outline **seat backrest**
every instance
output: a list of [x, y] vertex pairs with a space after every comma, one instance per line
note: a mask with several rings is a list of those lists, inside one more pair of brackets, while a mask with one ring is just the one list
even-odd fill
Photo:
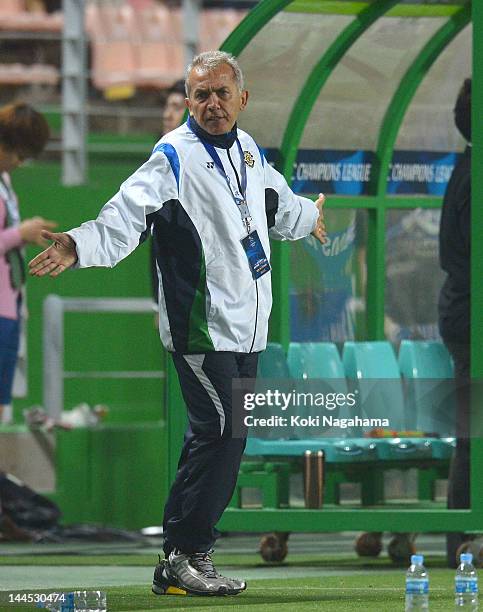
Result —
[[[274, 389], [274, 384], [277, 389], [288, 392], [292, 387], [285, 354], [283, 347], [279, 343], [269, 342], [265, 350], [260, 353], [258, 364], [257, 379], [255, 389], [255, 393], [266, 393], [268, 389]], [[284, 429], [275, 427], [250, 427], [250, 436], [268, 439], [278, 439], [281, 437], [287, 437], [289, 438], [293, 436], [292, 430], [288, 427]], [[257, 410], [251, 414], [257, 417], [269, 418], [273, 416], [280, 416], [281, 412], [280, 407], [267, 405]]]
[[258, 378], [270, 378], [274, 379], [281, 378], [289, 378], [290, 375], [284, 350], [280, 344], [272, 342], [269, 342], [265, 350], [260, 355], [258, 365]]
[[290, 373], [293, 378], [300, 379], [320, 378], [329, 379], [345, 379], [345, 373], [341, 358], [335, 344], [330, 342], [310, 342], [304, 343], [292, 342], [289, 346], [287, 357], [288, 365]]
[[371, 378], [374, 379], [396, 379], [400, 377], [399, 368], [394, 351], [390, 343], [386, 341], [374, 341], [370, 342], [345, 342], [343, 352], [343, 362], [346, 376], [351, 379]]
[[[294, 380], [294, 387], [302, 393], [347, 394], [347, 384], [343, 364], [338, 350], [335, 344], [330, 342], [293, 342], [289, 345], [287, 357], [289, 371]], [[325, 415], [330, 415], [335, 418], [347, 418], [351, 417], [350, 410], [347, 406], [333, 408], [329, 411], [323, 408], [314, 406], [299, 408], [298, 413], [303, 417], [321, 417]], [[312, 438], [317, 435], [321, 437], [342, 437], [341, 431], [325, 427], [318, 429], [308, 426], [304, 427], [299, 427], [294, 431], [294, 436], [300, 439], [305, 438]], [[350, 430], [343, 432], [344, 436], [350, 434]]]
[[435, 341], [421, 341], [403, 340], [400, 345], [398, 361], [401, 373], [405, 378], [413, 378], [440, 379], [453, 378], [454, 374], [453, 364], [449, 352], [443, 343]]
[[398, 361], [405, 384], [407, 412], [411, 419], [415, 429], [429, 433], [434, 433], [442, 437], [452, 436], [455, 432], [455, 411], [456, 401], [454, 395], [454, 369], [450, 355], [443, 343], [435, 341], [417, 341], [405, 340], [401, 342]]
[[24, 0], [3, 0], [0, 4], [0, 14], [11, 15], [17, 15], [25, 12], [25, 4]]
[[[384, 428], [398, 431], [407, 429], [404, 406], [404, 398], [399, 369], [394, 351], [390, 343], [385, 341], [375, 341], [373, 342], [345, 342], [343, 352], [343, 362], [346, 375], [358, 397], [355, 408], [355, 413], [362, 418], [375, 419], [388, 419], [390, 424]], [[368, 426], [364, 431], [373, 430], [376, 426]]]

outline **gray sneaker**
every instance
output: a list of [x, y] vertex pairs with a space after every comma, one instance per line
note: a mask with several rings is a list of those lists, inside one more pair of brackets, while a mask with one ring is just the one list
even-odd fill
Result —
[[218, 573], [213, 564], [211, 557], [211, 551], [188, 554], [184, 554], [178, 550], [174, 550], [169, 556], [167, 570], [169, 577], [176, 582], [179, 588], [183, 589], [192, 594], [201, 595], [235, 595], [246, 589], [246, 582], [222, 576]]
[[166, 559], [159, 558], [159, 562], [155, 567], [152, 586], [152, 591], [157, 595], [187, 595], [186, 590], [179, 588], [177, 582], [169, 577], [167, 569], [168, 563]]

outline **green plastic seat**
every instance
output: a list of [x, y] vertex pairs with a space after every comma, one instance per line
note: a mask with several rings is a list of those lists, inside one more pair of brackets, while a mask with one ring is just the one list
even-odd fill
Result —
[[[388, 419], [389, 423], [386, 429], [397, 430], [403, 430], [407, 429], [405, 418], [404, 399], [398, 363], [392, 347], [389, 342], [380, 341], [372, 342], [345, 342], [343, 352], [343, 362], [347, 378], [352, 389], [357, 393], [358, 399], [356, 410], [361, 418]], [[374, 427], [367, 427], [364, 431], [372, 429]]]
[[335, 344], [330, 342], [311, 342], [305, 343], [291, 342], [288, 349], [287, 358], [288, 365], [291, 376], [296, 379], [310, 379], [314, 378], [325, 379], [340, 379], [345, 381], [345, 374], [343, 365], [337, 348]]
[[[293, 386], [288, 367], [285, 352], [281, 344], [273, 342], [268, 342], [265, 351], [260, 353], [258, 364], [257, 379], [255, 390], [256, 393], [264, 393], [269, 389], [278, 389], [286, 392], [291, 390]], [[280, 438], [280, 430], [263, 427], [255, 426], [250, 428], [249, 435], [266, 439], [276, 439]], [[280, 408], [266, 406], [253, 413], [260, 417], [281, 416]], [[290, 439], [296, 437], [292, 428], [288, 427], [283, 432], [284, 438]]]
[[[451, 438], [455, 432], [455, 418], [454, 371], [452, 360], [444, 344], [434, 341], [412, 341], [406, 340], [401, 343], [399, 354], [399, 365], [405, 384], [407, 408], [412, 420], [412, 428], [428, 433], [432, 433], [441, 438]], [[452, 451], [452, 444], [446, 443], [448, 456]]]
[[[288, 348], [287, 359], [290, 375], [294, 380], [294, 388], [302, 392], [346, 394], [348, 390], [342, 361], [338, 350], [335, 344], [330, 342], [311, 342], [305, 343], [291, 342]], [[320, 407], [312, 406], [299, 409], [299, 413], [304, 417], [320, 417], [324, 414], [337, 418], [349, 418], [351, 415], [347, 407], [337, 407], [329, 412]], [[319, 432], [309, 426], [304, 428], [298, 426], [294, 431], [294, 437], [303, 439], [316, 437], [319, 435], [323, 437], [341, 437], [340, 430], [336, 431], [324, 426]], [[345, 431], [343, 437], [349, 436], [350, 431]]]
[[289, 378], [290, 376], [286, 357], [283, 348], [279, 343], [269, 342], [265, 350], [259, 355], [258, 370], [258, 378], [265, 379], [276, 379]]
[[454, 377], [454, 368], [451, 357], [447, 349], [443, 343], [435, 341], [425, 341], [403, 340], [400, 346], [398, 360], [401, 374], [407, 378], [417, 379], [418, 378], [451, 379]]

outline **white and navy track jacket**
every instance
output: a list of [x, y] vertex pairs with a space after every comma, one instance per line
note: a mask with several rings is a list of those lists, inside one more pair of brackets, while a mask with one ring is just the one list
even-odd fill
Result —
[[[266, 346], [268, 323], [272, 302], [270, 271], [255, 281], [250, 270], [246, 254], [240, 241], [247, 233], [241, 217], [225, 179], [218, 170], [200, 140], [184, 123], [160, 140], [149, 159], [121, 185], [119, 192], [104, 206], [96, 220], [89, 221], [68, 232], [76, 242], [79, 267], [103, 266], [112, 267], [134, 250], [150, 229], [153, 235], [159, 278], [159, 328], [162, 341], [167, 350], [183, 353], [203, 353], [209, 351], [251, 352], [263, 350]], [[266, 256], [270, 257], [269, 238], [294, 240], [307, 236], [314, 228], [319, 213], [311, 200], [297, 196], [290, 190], [283, 176], [267, 163], [253, 139], [245, 132], [238, 130], [238, 138], [245, 157], [241, 160], [237, 142], [229, 149], [216, 148], [227, 175], [236, 184], [235, 167], [240, 173], [240, 164], [245, 162], [247, 171], [247, 187], [246, 198], [252, 219], [252, 227], [257, 230]]]

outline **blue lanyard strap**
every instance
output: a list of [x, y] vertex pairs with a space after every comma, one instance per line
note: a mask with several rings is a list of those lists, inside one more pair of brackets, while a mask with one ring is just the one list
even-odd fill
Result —
[[247, 176], [246, 166], [244, 161], [244, 157], [240, 142], [237, 137], [236, 141], [241, 161], [241, 166], [240, 170], [241, 178], [241, 193], [237, 185], [234, 185], [225, 171], [223, 164], [214, 146], [200, 139], [201, 142], [215, 164], [216, 168], [226, 181], [234, 201], [240, 213], [242, 220], [246, 227], [248, 233], [250, 233], [250, 223], [252, 219], [250, 213], [246, 200]]

